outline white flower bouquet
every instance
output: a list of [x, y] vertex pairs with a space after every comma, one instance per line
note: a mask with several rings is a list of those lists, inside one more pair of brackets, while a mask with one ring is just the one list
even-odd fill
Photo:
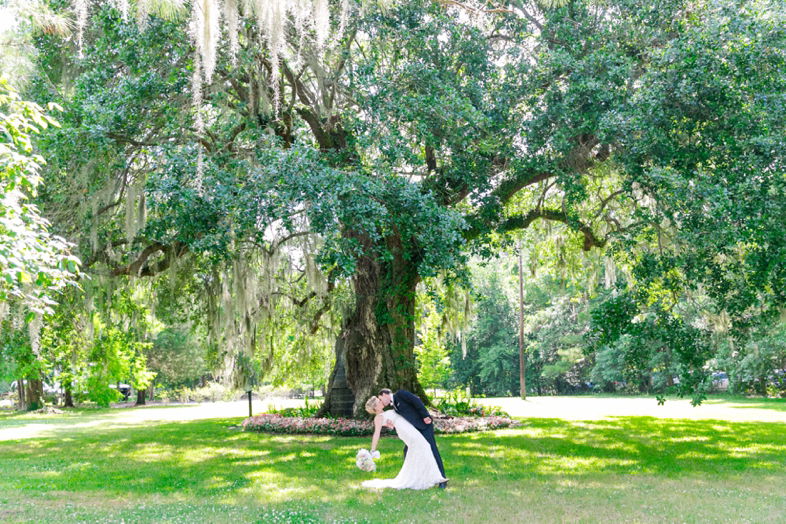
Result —
[[[361, 449], [357, 451], [356, 460], [356, 464], [358, 468], [362, 470], [367, 472], [371, 472], [376, 470], [376, 465], [372, 457], [372, 453], [365, 449]], [[375, 456], [379, 457], [379, 452], [374, 452]]]

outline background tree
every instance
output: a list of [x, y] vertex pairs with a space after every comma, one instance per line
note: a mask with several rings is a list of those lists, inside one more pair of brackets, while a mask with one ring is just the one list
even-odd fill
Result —
[[420, 318], [417, 323], [418, 331], [417, 340], [418, 344], [414, 347], [418, 366], [418, 379], [425, 389], [431, 388], [436, 396], [436, 388], [445, 387], [451, 373], [449, 355], [445, 345], [446, 334], [442, 330], [443, 317], [437, 313], [436, 304], [432, 301], [427, 301], [425, 295], [419, 295]]
[[[694, 355], [682, 354], [685, 365], [695, 369], [706, 361], [706, 341], [699, 342], [694, 328], [672, 313], [681, 300], [697, 301], [706, 296], [707, 318], [723, 319], [737, 349], [745, 345], [756, 325], [771, 323], [778, 315], [784, 287], [783, 229], [771, 221], [783, 216], [784, 190], [783, 166], [784, 143], [777, 129], [783, 128], [785, 110], [778, 100], [785, 92], [783, 10], [771, 10], [771, 4], [710, 2], [700, 5], [701, 19], [689, 15], [675, 21], [678, 36], [649, 51], [649, 66], [639, 81], [651, 87], [637, 92], [621, 119], [625, 146], [617, 158], [629, 175], [634, 193], [642, 203], [635, 227], [631, 227], [619, 247], [632, 255], [634, 246], [647, 242], [651, 248], [635, 256], [633, 295], [621, 300], [632, 300], [636, 311], [665, 322], [664, 328], [676, 330], [671, 335], [684, 342]], [[637, 332], [642, 324], [629, 323], [619, 334]], [[704, 338], [712, 333], [705, 328]]]
[[[514, 309], [504, 287], [505, 280], [496, 269], [488, 269], [480, 271], [483, 275], [473, 286], [476, 294], [473, 312], [473, 320], [468, 331], [463, 334], [466, 340], [452, 345], [450, 359], [454, 372], [454, 381], [462, 387], [469, 387], [472, 395], [505, 396], [516, 393], [519, 389], [519, 357], [517, 328]], [[509, 285], [508, 290], [513, 291]]]
[[208, 371], [205, 359], [206, 350], [203, 343], [191, 333], [191, 329], [187, 326], [176, 326], [162, 330], [158, 333], [148, 354], [148, 367], [156, 373], [155, 384], [172, 389], [179, 387], [195, 387]]
[[42, 347], [45, 351], [41, 356], [43, 361], [46, 362], [52, 386], [62, 391], [64, 407], [75, 407], [75, 396], [84, 397], [85, 389], [84, 379], [88, 374], [88, 357], [92, 343], [88, 324], [92, 327], [92, 322], [87, 315], [81, 314], [83, 296], [81, 290], [74, 288], [59, 296], [59, 303], [54, 309], [54, 314], [46, 318], [42, 334]]
[[21, 100], [4, 78], [0, 76], [0, 129], [2, 133], [0, 144], [0, 278], [0, 343], [6, 358], [15, 363], [7, 369], [17, 380], [20, 404], [24, 409], [36, 409], [41, 406], [43, 363], [40, 359], [42, 316], [51, 312], [57, 295], [67, 286], [74, 284], [78, 269], [79, 260], [70, 254], [71, 244], [60, 237], [49, 234], [49, 221], [42, 217], [30, 198], [35, 196], [41, 182], [39, 171], [44, 163], [43, 158], [34, 153], [31, 135], [58, 123], [43, 112], [39, 105]]

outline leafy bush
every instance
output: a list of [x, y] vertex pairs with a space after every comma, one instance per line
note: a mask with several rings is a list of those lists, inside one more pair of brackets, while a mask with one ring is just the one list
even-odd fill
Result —
[[110, 388], [108, 383], [106, 377], [100, 374], [90, 375], [87, 381], [87, 391], [86, 396], [88, 400], [93, 402], [99, 406], [108, 407], [113, 402], [118, 402], [123, 396], [115, 389]]
[[269, 414], [279, 415], [285, 417], [290, 417], [313, 418], [321, 407], [322, 403], [320, 402], [315, 402], [309, 403], [308, 399], [306, 396], [304, 406], [300, 407], [294, 407], [278, 409], [269, 409]]
[[190, 399], [194, 397], [193, 392], [190, 388], [185, 387], [177, 390], [176, 389], [176, 393], [181, 403], [189, 403]]
[[314, 394], [315, 392], [308, 385], [305, 390], [303, 387], [281, 387], [270, 384], [264, 384], [255, 388], [254, 391], [261, 399], [278, 398], [287, 398], [291, 399], [298, 398], [315, 398]]
[[477, 417], [490, 417], [490, 416], [510, 418], [510, 415], [497, 406], [491, 407], [475, 403], [460, 390], [447, 393], [447, 395], [434, 404], [439, 413], [453, 417], [460, 417], [464, 416]]
[[173, 390], [161, 390], [158, 395], [164, 403], [174, 400], [184, 403], [193, 402], [201, 403], [206, 402], [235, 401], [241, 398], [244, 392], [224, 385], [218, 382], [210, 382], [206, 386], [199, 388], [192, 388], [184, 387]]

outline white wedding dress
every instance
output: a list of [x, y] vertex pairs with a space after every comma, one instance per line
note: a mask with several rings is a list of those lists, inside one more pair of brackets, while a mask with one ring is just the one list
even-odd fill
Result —
[[440, 472], [429, 443], [413, 425], [393, 410], [389, 410], [382, 413], [384, 418], [393, 422], [398, 436], [408, 447], [407, 454], [399, 474], [394, 479], [375, 479], [362, 482], [362, 486], [369, 488], [387, 488], [424, 490], [447, 480]]

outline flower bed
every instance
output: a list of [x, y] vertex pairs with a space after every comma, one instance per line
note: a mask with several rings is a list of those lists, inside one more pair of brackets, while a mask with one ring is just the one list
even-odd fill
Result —
[[519, 425], [519, 423], [507, 417], [495, 416], [489, 416], [487, 417], [460, 417], [435, 419], [435, 433], [439, 433], [450, 434], [483, 431], [505, 428]]
[[277, 414], [262, 414], [245, 419], [242, 424], [245, 430], [284, 434], [306, 434], [348, 436], [363, 436], [373, 434], [373, 423], [369, 421], [363, 421], [351, 419], [346, 419], [285, 417]]
[[[275, 414], [261, 414], [244, 420], [242, 424], [245, 430], [279, 434], [304, 434], [346, 436], [368, 436], [373, 435], [374, 429], [373, 421], [336, 418], [310, 418], [286, 417]], [[435, 434], [452, 434], [499, 429], [518, 425], [508, 417], [489, 416], [491, 417], [475, 417], [435, 418]]]

